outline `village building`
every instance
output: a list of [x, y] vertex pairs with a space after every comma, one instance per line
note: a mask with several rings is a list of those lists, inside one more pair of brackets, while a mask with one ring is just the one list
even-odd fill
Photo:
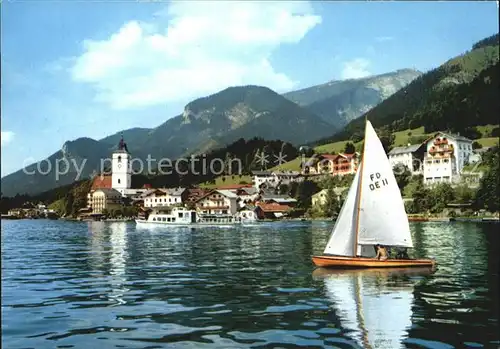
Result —
[[176, 206], [183, 205], [187, 198], [188, 194], [185, 188], [163, 188], [159, 189], [155, 189], [148, 191], [148, 193], [144, 195], [143, 199], [145, 208], [150, 208], [168, 206]]
[[199, 188], [190, 188], [186, 189], [185, 206], [191, 206], [194, 208], [197, 201], [205, 196], [212, 191], [211, 189]]
[[296, 206], [297, 202], [297, 200], [293, 198], [286, 194], [282, 195], [272, 193], [268, 193], [264, 192], [259, 196], [258, 200], [259, 202], [268, 203], [274, 203], [287, 205], [291, 207], [292, 207]]
[[332, 176], [342, 176], [350, 174], [355, 174], [357, 170], [359, 164], [360, 154], [358, 153], [349, 154], [343, 153], [339, 153], [335, 159], [332, 160], [333, 164], [331, 172]]
[[248, 204], [240, 208], [239, 212], [237, 213], [238, 217], [246, 221], [256, 221], [260, 218], [258, 213], [260, 209], [256, 206], [252, 204]]
[[93, 215], [99, 215], [103, 213], [103, 210], [111, 211], [111, 210], [120, 208], [122, 204], [122, 194], [118, 191], [114, 189], [110, 188], [102, 188], [96, 190], [89, 194], [90, 195], [89, 202], [90, 213]]
[[276, 179], [278, 183], [278, 185], [285, 184], [285, 185], [289, 185], [293, 182], [299, 182], [303, 180], [303, 178], [300, 173], [299, 171], [275, 171], [271, 173], [273, 174], [273, 175]]
[[9, 217], [22, 218], [34, 218], [38, 217], [39, 213], [36, 208], [27, 207], [23, 207], [25, 208], [17, 208], [11, 209], [7, 212]]
[[260, 189], [262, 185], [262, 184], [266, 183], [268, 187], [269, 186], [275, 187], [275, 177], [273, 176], [271, 171], [252, 171], [253, 178], [252, 181], [253, 184], [256, 189]]
[[132, 205], [143, 208], [144, 206], [144, 201], [147, 196], [156, 190], [157, 189], [150, 189], [148, 185], [145, 189], [146, 189], [146, 191], [137, 195], [133, 196], [131, 199]]
[[10, 216], [14, 216], [19, 217], [24, 216], [24, 210], [20, 208], [16, 208], [8, 210], [8, 215]]
[[359, 153], [348, 154], [344, 153], [337, 154], [320, 154], [307, 161], [302, 167], [302, 175], [322, 175], [329, 174], [333, 176], [341, 176], [349, 174], [355, 174], [358, 166], [360, 155]]
[[424, 156], [424, 184], [431, 184], [443, 182], [455, 182], [460, 180], [460, 176], [465, 166], [470, 162], [470, 158], [472, 154], [472, 140], [459, 135], [454, 135], [442, 132], [439, 132], [426, 142], [426, 152]]
[[318, 156], [318, 160], [315, 164], [315, 169], [311, 172], [318, 174], [332, 174], [334, 165], [334, 160], [338, 159], [336, 154], [322, 154]]
[[398, 165], [406, 166], [412, 175], [417, 175], [422, 173], [423, 169], [423, 161], [426, 149], [426, 143], [417, 144], [399, 147], [394, 147], [388, 154], [389, 161], [392, 167], [393, 168]]
[[[322, 190], [313, 195], [312, 194], [311, 200], [312, 206], [316, 208], [321, 208], [326, 202], [328, 194], [328, 189], [322, 189]], [[343, 194], [347, 189], [348, 191], [348, 187], [337, 187], [333, 189], [335, 194], [337, 195], [337, 200], [340, 202], [341, 199]]]
[[252, 184], [233, 184], [231, 185], [227, 185], [219, 186], [215, 189], [222, 190], [228, 190], [232, 192], [238, 196], [237, 200], [239, 208], [243, 208], [246, 204], [250, 204], [254, 202], [257, 198], [259, 194], [259, 190], [255, 188]]
[[196, 208], [200, 213], [205, 214], [227, 214], [234, 215], [238, 210], [237, 195], [229, 190], [213, 190], [208, 193], [202, 197], [198, 199], [195, 203]]
[[257, 202], [256, 205], [256, 213], [259, 219], [273, 219], [286, 217], [293, 208], [286, 204], [281, 204], [274, 202], [264, 203], [266, 202]]
[[332, 172], [332, 167], [333, 161], [337, 156], [333, 154], [317, 154], [304, 163], [300, 172], [304, 175], [310, 175], [314, 176], [315, 175], [328, 174]]
[[492, 147], [481, 147], [483, 148], [474, 149], [471, 156], [469, 158], [469, 163], [478, 163], [482, 161], [483, 157], [484, 154], [489, 151]]
[[296, 171], [252, 171], [253, 179], [252, 178], [253, 185], [256, 189], [269, 188], [276, 188], [283, 184], [289, 185], [293, 182], [299, 182], [303, 180], [300, 172]]
[[246, 205], [254, 203], [256, 201], [260, 194], [259, 190], [253, 187], [249, 188], [241, 188], [233, 191], [236, 195], [238, 197], [237, 201], [240, 209]]

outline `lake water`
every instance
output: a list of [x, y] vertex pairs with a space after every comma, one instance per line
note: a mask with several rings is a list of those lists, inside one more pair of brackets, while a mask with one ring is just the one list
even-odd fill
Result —
[[494, 223], [412, 223], [416, 257], [435, 257], [439, 266], [435, 273], [352, 272], [330, 273], [315, 269], [309, 256], [322, 252], [334, 222], [300, 222], [266, 223], [257, 227], [200, 230], [159, 228], [137, 229], [134, 223], [73, 222], [38, 220], [2, 221], [2, 347], [11, 349], [30, 348], [316, 348], [458, 348], [499, 348], [499, 305], [498, 301], [499, 225]]

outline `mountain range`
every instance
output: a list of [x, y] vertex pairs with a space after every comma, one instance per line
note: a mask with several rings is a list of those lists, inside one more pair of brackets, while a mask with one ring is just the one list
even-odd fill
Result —
[[371, 109], [407, 85], [412, 81], [423, 74], [419, 71], [411, 69], [402, 69], [394, 72], [357, 79], [353, 79], [338, 81], [331, 81], [327, 83], [287, 93], [283, 96], [319, 116], [325, 121], [332, 125], [334, 131], [342, 129], [348, 123]]
[[[187, 104], [182, 114], [169, 119], [155, 128], [135, 128], [124, 130], [99, 140], [84, 138], [65, 142], [61, 149], [47, 158], [40, 171], [36, 169], [37, 163], [1, 178], [2, 192], [3, 196], [12, 196], [18, 194], [35, 194], [60, 186], [69, 184], [76, 180], [88, 177], [93, 171], [101, 169], [101, 159], [110, 158], [111, 153], [116, 147], [122, 135], [127, 142], [129, 151], [137, 158], [144, 159], [149, 155], [154, 159], [167, 158], [174, 159], [184, 156], [203, 153], [223, 147], [241, 138], [248, 139], [256, 137], [268, 140], [279, 140], [296, 145], [308, 143], [327, 137], [340, 130], [350, 121], [361, 115], [422, 74], [409, 68], [389, 73], [365, 78], [340, 81], [334, 81], [281, 95], [266, 87], [253, 85], [230, 87], [209, 96], [197, 99]], [[51, 168], [65, 165], [62, 159], [66, 159], [70, 165], [66, 173], [56, 178], [53, 170], [47, 175], [42, 174], [50, 164]]]

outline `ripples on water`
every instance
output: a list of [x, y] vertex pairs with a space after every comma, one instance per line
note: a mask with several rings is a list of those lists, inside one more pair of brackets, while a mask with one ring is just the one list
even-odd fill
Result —
[[422, 223], [412, 225], [416, 256], [431, 256], [437, 259], [440, 268], [433, 274], [378, 272], [331, 273], [320, 269], [315, 271], [310, 259], [311, 254], [321, 253], [332, 228], [332, 222], [275, 223], [235, 229], [136, 229], [134, 223], [81, 223], [57, 221], [2, 221], [2, 347], [7, 348], [276, 348], [306, 347], [311, 348], [395, 348], [399, 345], [413, 348], [498, 347], [498, 288], [499, 236], [496, 224]]

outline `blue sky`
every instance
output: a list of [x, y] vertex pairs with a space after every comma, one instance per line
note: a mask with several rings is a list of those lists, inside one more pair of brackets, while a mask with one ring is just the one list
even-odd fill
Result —
[[498, 6], [496, 2], [289, 2], [226, 1], [215, 3], [189, 1], [181, 3], [120, 1], [94, 2], [11, 1], [2, 3], [2, 176], [22, 168], [26, 164], [41, 160], [61, 148], [65, 141], [82, 137], [101, 138], [130, 127], [154, 127], [182, 112], [184, 105], [193, 99], [216, 92], [228, 86], [250, 84], [265, 85], [281, 93], [335, 79], [352, 78], [407, 68], [426, 71], [469, 49], [473, 43], [498, 31]]

